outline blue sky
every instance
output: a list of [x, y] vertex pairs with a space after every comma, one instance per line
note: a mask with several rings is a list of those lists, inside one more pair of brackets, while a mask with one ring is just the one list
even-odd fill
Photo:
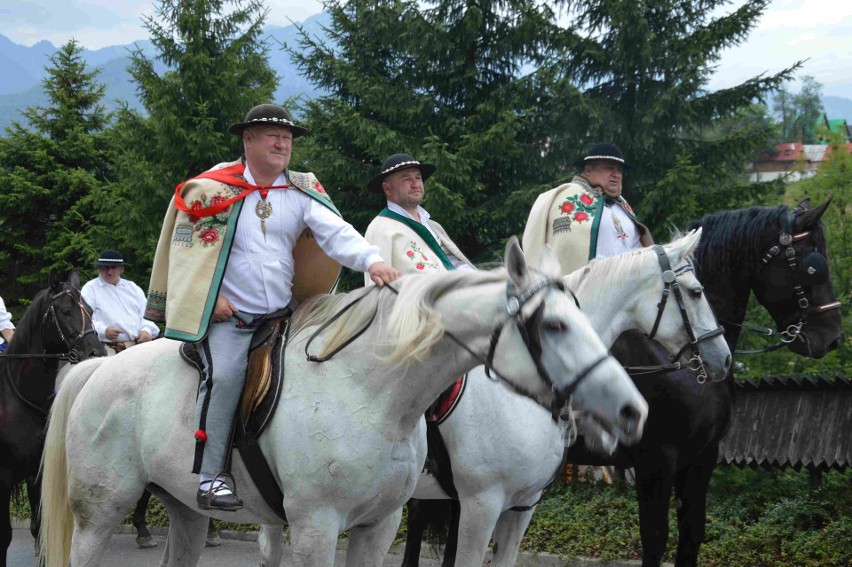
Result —
[[[852, 98], [852, 0], [774, 0], [745, 44], [725, 51], [709, 86], [712, 90], [727, 87], [764, 72], [773, 73], [801, 59], [809, 59], [801, 75], [812, 75], [823, 84], [823, 94]], [[121, 45], [147, 37], [141, 22], [142, 15], [153, 15], [155, 3], [151, 0], [11, 0], [0, 5], [0, 33], [18, 44], [30, 45], [45, 39], [58, 46], [74, 36], [84, 47], [95, 49], [110, 45]], [[319, 0], [265, 0], [269, 10], [267, 23], [277, 25], [286, 25], [293, 21], [300, 21], [323, 10]], [[744, 0], [735, 0], [721, 12], [729, 12], [742, 4]]]

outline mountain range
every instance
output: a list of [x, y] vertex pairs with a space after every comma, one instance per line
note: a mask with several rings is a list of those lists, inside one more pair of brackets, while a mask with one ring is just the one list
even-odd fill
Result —
[[[45, 106], [49, 103], [42, 84], [46, 74], [46, 69], [52, 65], [49, 59], [59, 49], [45, 40], [28, 47], [17, 44], [0, 34], [0, 75], [4, 78], [0, 85], [0, 134], [14, 121], [24, 122], [21, 111], [32, 106]], [[127, 70], [131, 60], [131, 52], [138, 49], [154, 62], [158, 73], [165, 71], [165, 65], [155, 60], [156, 50], [151, 41], [145, 40], [126, 45], [105, 47], [97, 50], [82, 50], [81, 54], [88, 71], [97, 70], [96, 81], [105, 85], [105, 94], [102, 102], [108, 110], [115, 110], [125, 103], [131, 108], [142, 110], [142, 106], [137, 96], [136, 86]], [[299, 32], [296, 24], [287, 26], [267, 26], [263, 32], [269, 49], [268, 58], [270, 66], [277, 74], [279, 81], [274, 97], [276, 101], [282, 102], [291, 97], [300, 96], [312, 98], [321, 92], [299, 74], [289, 55], [282, 46], [298, 47]], [[304, 21], [301, 25], [310, 35], [324, 37], [323, 29], [330, 21], [330, 17], [323, 12]]]
[[[43, 91], [42, 82], [50, 65], [49, 57], [59, 49], [45, 40], [28, 47], [17, 44], [0, 34], [0, 76], [4, 77], [0, 85], [0, 135], [14, 121], [24, 121], [20, 111], [32, 106], [47, 106], [48, 100]], [[142, 105], [137, 97], [136, 86], [127, 70], [131, 60], [130, 53], [138, 48], [150, 59], [155, 60], [155, 67], [160, 74], [166, 68], [155, 59], [156, 51], [151, 41], [145, 40], [133, 44], [106, 47], [98, 50], [83, 50], [81, 54], [89, 70], [98, 70], [97, 80], [105, 85], [105, 95], [102, 102], [108, 110], [115, 110], [123, 104], [142, 111]], [[274, 96], [275, 100], [281, 102], [295, 96], [312, 98], [322, 93], [300, 75], [289, 55], [281, 46], [298, 47], [299, 32], [296, 24], [287, 26], [268, 26], [263, 30], [269, 49], [269, 64], [279, 77], [279, 83]], [[829, 119], [844, 118], [852, 125], [852, 99], [835, 96], [822, 96], [822, 102]], [[321, 38], [325, 36], [323, 29], [330, 23], [330, 15], [321, 12], [300, 24], [310, 35]]]

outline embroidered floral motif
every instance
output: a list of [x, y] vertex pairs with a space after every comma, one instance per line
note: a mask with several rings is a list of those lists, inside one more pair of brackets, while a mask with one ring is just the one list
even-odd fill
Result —
[[314, 190], [322, 194], [326, 194], [326, 192], [324, 188], [318, 180], [314, 182]]
[[[194, 216], [190, 213], [190, 220], [193, 224], [195, 233], [201, 241], [203, 247], [208, 247], [215, 246], [220, 239], [227, 224], [229, 213], [225, 212], [212, 216], [201, 218]], [[216, 194], [212, 198], [203, 193], [199, 199], [192, 202], [189, 207], [191, 211], [198, 210], [221, 203], [227, 200], [226, 196]]]
[[421, 271], [428, 267], [428, 268], [437, 270], [439, 267], [437, 263], [429, 261], [427, 256], [423, 252], [423, 251], [414, 241], [410, 241], [407, 249], [405, 253], [410, 260], [415, 263], [415, 268]]
[[564, 216], [555, 219], [553, 223], [553, 233], [571, 232], [571, 226], [573, 222], [581, 223], [586, 222], [594, 218], [596, 212], [595, 196], [588, 192], [584, 192], [578, 195], [571, 195], [559, 206], [559, 210]]

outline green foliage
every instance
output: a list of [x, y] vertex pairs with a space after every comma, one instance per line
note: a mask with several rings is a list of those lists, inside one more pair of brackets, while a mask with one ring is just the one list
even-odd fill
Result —
[[96, 72], [87, 71], [81, 53], [82, 47], [72, 40], [60, 48], [51, 58], [43, 86], [49, 100], [48, 107], [31, 107], [23, 112], [30, 129], [15, 121], [0, 140], [0, 181], [4, 188], [4, 198], [0, 203], [0, 222], [4, 237], [0, 243], [0, 269], [6, 276], [3, 293], [20, 305], [45, 286], [49, 269], [55, 268], [64, 273], [73, 267], [88, 264], [96, 255], [101, 242], [98, 227], [91, 217], [87, 205], [90, 195], [109, 182], [108, 161], [104, 131], [109, 118], [101, 104], [104, 86], [96, 82]]
[[362, 230], [384, 205], [382, 196], [367, 193], [365, 186], [387, 155], [403, 151], [437, 165], [437, 172], [427, 183], [425, 205], [472, 259], [489, 260], [509, 235], [521, 231], [526, 212], [504, 207], [507, 194], [559, 175], [558, 160], [542, 154], [547, 92], [547, 84], [535, 76], [523, 76], [524, 65], [542, 60], [547, 52], [546, 38], [554, 14], [545, 4], [524, 0], [514, 3], [445, 1], [422, 8], [413, 1], [354, 0], [327, 4], [332, 19], [327, 43], [302, 35], [303, 52], [291, 51], [303, 74], [329, 95], [304, 104], [303, 112], [312, 131], [310, 138], [298, 144], [293, 168], [311, 168], [329, 189], [348, 220]]
[[[625, 176], [625, 194], [654, 233], [664, 232], [673, 215], [686, 217], [684, 211], [694, 207], [701, 212], [738, 206], [745, 187], [739, 174], [758, 149], [764, 148], [772, 134], [771, 126], [753, 122], [739, 126], [731, 120], [783, 83], [797, 65], [770, 76], [761, 75], [729, 89], [708, 93], [707, 84], [722, 51], [743, 41], [767, 7], [768, 0], [749, 1], [727, 15], [715, 16], [726, 2], [721, 0], [699, 3], [670, 0], [659, 2], [637, 2], [630, 0], [570, 0], [565, 3], [573, 22], [557, 36], [564, 51], [550, 64], [563, 79], [565, 103], [560, 122], [561, 130], [550, 139], [552, 149], [562, 156], [575, 156], [590, 142], [607, 140], [619, 143], [629, 161], [639, 164], [637, 170]], [[581, 89], [584, 107], [572, 105], [576, 88]]]
[[782, 142], [800, 142], [806, 144], [812, 144], [817, 142], [817, 124], [824, 111], [821, 100], [821, 93], [822, 85], [811, 76], [804, 76], [801, 91], [795, 94], [790, 92], [785, 88], [780, 88], [774, 99], [774, 109], [779, 121], [779, 138], [775, 141]]

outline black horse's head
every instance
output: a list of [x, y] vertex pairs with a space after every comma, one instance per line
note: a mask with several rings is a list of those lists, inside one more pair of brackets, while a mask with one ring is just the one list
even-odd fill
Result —
[[764, 255], [752, 288], [759, 303], [767, 309], [781, 332], [787, 330], [788, 348], [799, 355], [820, 358], [841, 343], [841, 314], [829, 275], [824, 228], [820, 220], [831, 200], [811, 209], [809, 199], [805, 199], [793, 210], [785, 211], [779, 218], [779, 223], [775, 231], [765, 232], [761, 245]]
[[99, 341], [93, 326], [90, 308], [81, 297], [79, 273], [74, 268], [66, 282], [61, 282], [52, 269], [49, 276], [49, 288], [45, 291], [42, 320], [42, 338], [46, 352], [60, 354], [69, 353], [78, 360], [107, 355], [104, 347]]

